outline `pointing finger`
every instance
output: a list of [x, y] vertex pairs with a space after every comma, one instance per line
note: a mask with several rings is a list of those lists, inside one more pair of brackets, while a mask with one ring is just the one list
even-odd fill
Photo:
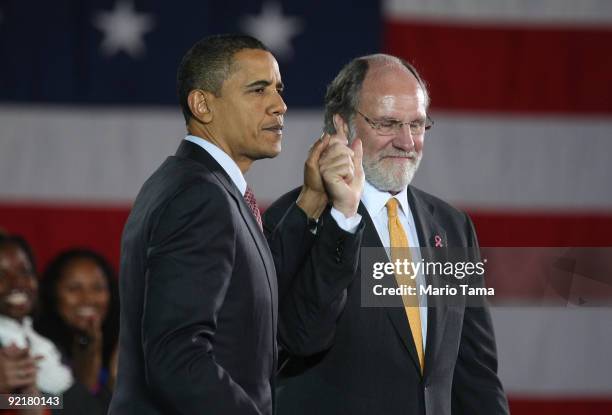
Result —
[[334, 141], [338, 141], [346, 145], [348, 144], [348, 126], [339, 114], [335, 114], [333, 117], [334, 126], [337, 133], [333, 136]]

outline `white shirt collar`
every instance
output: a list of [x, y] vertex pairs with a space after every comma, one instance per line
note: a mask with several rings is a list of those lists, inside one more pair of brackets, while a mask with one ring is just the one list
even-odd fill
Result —
[[399, 193], [395, 195], [392, 195], [388, 192], [380, 190], [376, 188], [366, 180], [365, 183], [361, 199], [371, 217], [378, 216], [390, 198], [395, 197], [398, 201], [405, 216], [410, 216], [410, 211], [407, 199], [407, 186]]
[[184, 139], [201, 147], [211, 155], [229, 176], [244, 197], [247, 186], [246, 181], [240, 169], [234, 160], [226, 153], [214, 144], [202, 138], [191, 135], [187, 135]]

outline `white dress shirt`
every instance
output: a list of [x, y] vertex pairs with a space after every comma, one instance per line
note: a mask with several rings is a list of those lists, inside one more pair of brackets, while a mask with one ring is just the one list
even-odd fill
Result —
[[247, 183], [240, 169], [234, 160], [226, 153], [214, 144], [202, 138], [191, 135], [187, 135], [184, 139], [199, 146], [209, 153], [228, 175], [244, 197], [245, 191], [246, 193]]
[[[395, 195], [378, 190], [366, 180], [361, 200], [365, 206], [373, 222], [384, 248], [390, 247], [390, 238], [388, 228], [388, 216], [386, 205], [389, 199], [393, 197], [397, 199], [399, 203], [398, 216], [407, 236], [411, 250], [413, 263], [418, 263], [421, 259], [420, 244], [416, 230], [415, 221], [410, 209], [407, 199], [407, 188]], [[425, 350], [427, 330], [427, 297], [419, 295], [419, 310], [420, 314], [423, 344], [423, 350]], [[421, 270], [417, 273], [416, 282], [417, 286], [421, 286], [425, 284], [425, 280]]]

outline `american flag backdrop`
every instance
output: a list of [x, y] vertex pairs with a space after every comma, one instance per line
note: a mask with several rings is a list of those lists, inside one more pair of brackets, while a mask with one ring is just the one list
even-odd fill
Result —
[[[414, 184], [470, 212], [483, 246], [612, 246], [612, 0], [512, 0], [262, 1], [62, 0], [48, 1], [0, 0], [0, 228], [25, 236], [32, 243], [42, 268], [59, 250], [77, 245], [97, 249], [117, 264], [121, 231], [132, 201], [144, 180], [177, 146], [185, 132], [175, 93], [175, 73], [180, 58], [199, 37], [220, 32], [245, 32], [262, 39], [276, 54], [286, 88], [287, 112], [282, 154], [274, 160], [258, 161], [246, 176], [263, 207], [301, 182], [302, 167], [309, 145], [321, 133], [323, 96], [327, 85], [343, 65], [355, 56], [383, 51], [406, 58], [419, 69], [429, 85], [435, 126], [426, 137], [423, 161]], [[501, 377], [510, 398], [512, 414], [612, 414], [612, 308], [493, 307], [492, 311], [497, 335]]]

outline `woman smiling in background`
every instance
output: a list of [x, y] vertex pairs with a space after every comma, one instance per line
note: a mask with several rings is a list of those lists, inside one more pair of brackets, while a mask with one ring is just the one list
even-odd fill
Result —
[[97, 253], [84, 249], [75, 249], [61, 253], [49, 265], [42, 278], [40, 290], [41, 309], [40, 318], [36, 323], [35, 327], [56, 344], [71, 366], [76, 380], [88, 389], [106, 407], [109, 402], [115, 377], [116, 363], [115, 351], [118, 334], [118, 301], [113, 269], [107, 261]]

